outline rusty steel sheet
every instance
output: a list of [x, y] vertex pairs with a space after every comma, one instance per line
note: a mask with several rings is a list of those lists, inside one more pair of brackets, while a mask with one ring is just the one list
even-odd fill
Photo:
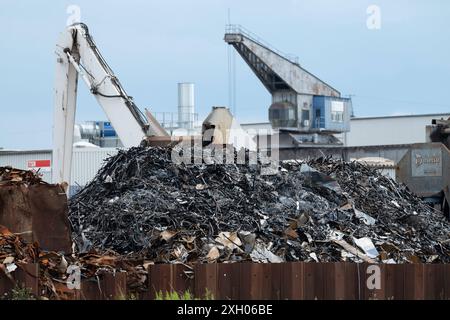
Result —
[[[450, 289], [449, 264], [377, 264], [344, 262], [326, 263], [287, 262], [278, 264], [238, 263], [227, 263], [199, 264], [194, 267], [194, 274], [193, 291], [197, 298], [203, 298], [207, 288], [214, 299], [253, 299], [324, 300], [398, 300], [413, 299], [418, 300], [429, 299], [446, 300], [450, 299]], [[165, 274], [172, 274], [177, 265], [165, 264], [149, 266], [152, 276], [148, 284], [152, 290], [164, 292], [186, 290], [185, 284], [177, 282], [173, 277], [158, 277]], [[379, 282], [379, 287], [368, 287], [373, 268], [378, 268]]]
[[9, 277], [0, 271], [0, 296], [4, 296], [11, 292], [13, 289], [18, 287], [27, 288], [32, 295], [37, 296], [39, 295], [39, 267], [37, 263], [28, 263], [26, 264], [18, 263], [18, 267], [13, 274]]
[[10, 184], [0, 186], [0, 225], [4, 225], [13, 232], [20, 234], [27, 242], [37, 242], [42, 249], [53, 251], [62, 251], [69, 254], [72, 250], [71, 235], [68, 213], [67, 198], [65, 192], [59, 185], [41, 184]]
[[[147, 270], [146, 295], [140, 295], [131, 290], [128, 284], [132, 273], [128, 272], [108, 272], [82, 279], [80, 289], [70, 290], [63, 280], [54, 283], [57, 295], [51, 299], [74, 300], [112, 300], [128, 298], [155, 299], [157, 295], [164, 296], [169, 292], [176, 292], [180, 295], [188, 291], [199, 299], [226, 299], [239, 300], [244, 299], [259, 300], [263, 299], [288, 300], [401, 300], [409, 299], [420, 300], [450, 300], [450, 264], [376, 264], [343, 262], [331, 263], [317, 263], [289, 262], [276, 264], [242, 263], [225, 263], [197, 264], [192, 268], [179, 264], [170, 264], [148, 265]], [[41, 284], [36, 275], [42, 272], [43, 265], [31, 264], [23, 264], [13, 273], [12, 281], [0, 272], [0, 294], [8, 293], [18, 281], [30, 289], [36, 297], [42, 292]], [[368, 286], [373, 268], [378, 268], [379, 283], [377, 288]], [[186, 277], [186, 271], [193, 271], [188, 277]]]

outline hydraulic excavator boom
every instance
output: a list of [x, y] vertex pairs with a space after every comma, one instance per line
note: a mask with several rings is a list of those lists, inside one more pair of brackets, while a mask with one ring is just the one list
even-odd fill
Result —
[[78, 76], [80, 76], [103, 109], [107, 117], [116, 131], [121, 141], [125, 147], [137, 146], [148, 136], [168, 136], [168, 134], [154, 118], [149, 122], [126, 92], [98, 49], [85, 24], [79, 23], [68, 27], [61, 35], [56, 46], [57, 61], [56, 66], [54, 108], [53, 151], [53, 175], [52, 179], [54, 183], [70, 182], [70, 174], [72, 158], [73, 133], [75, 118]]

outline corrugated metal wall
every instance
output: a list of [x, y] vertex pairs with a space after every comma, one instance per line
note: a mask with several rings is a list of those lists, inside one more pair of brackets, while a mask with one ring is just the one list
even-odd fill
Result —
[[[27, 165], [28, 161], [33, 160], [51, 160], [51, 150], [39, 150], [37, 151], [4, 151], [0, 152], [0, 166], [10, 166], [19, 169], [27, 170], [29, 169]], [[51, 182], [51, 171], [46, 172], [42, 172], [44, 181]]]
[[[55, 292], [61, 300], [121, 300], [135, 292], [134, 298], [141, 300], [154, 300], [158, 293], [165, 294], [175, 292], [182, 296], [187, 290], [197, 298], [202, 299], [206, 297], [223, 300], [366, 300], [450, 300], [450, 264], [431, 264], [375, 264], [344, 262], [327, 263], [303, 262], [268, 263], [245, 263], [207, 263], [190, 266], [181, 264], [149, 264], [146, 269], [147, 278], [143, 286], [144, 290], [136, 294], [136, 289], [129, 285], [136, 283], [136, 275], [131, 272], [104, 272], [94, 277], [82, 279], [79, 289], [69, 290], [64, 282], [54, 282]], [[11, 274], [16, 282], [25, 284], [33, 294], [39, 297], [39, 282], [40, 264], [24, 264]], [[10, 292], [14, 287], [10, 279], [0, 274], [0, 295]], [[378, 285], [374, 285], [374, 274], [378, 275]]]
[[[83, 186], [89, 182], [92, 179], [103, 164], [104, 159], [117, 153], [119, 149], [111, 148], [87, 149], [83, 149], [74, 149], [73, 153], [72, 170], [71, 175], [72, 179], [71, 186]], [[51, 150], [39, 150], [37, 151], [8, 151], [0, 152], [0, 166], [11, 166], [15, 168], [27, 170], [27, 162], [31, 160], [51, 160]], [[51, 182], [51, 171], [46, 172], [42, 172], [44, 181]]]
[[105, 159], [113, 155], [117, 154], [118, 149], [112, 148], [101, 148], [97, 149], [75, 149], [73, 153], [72, 170], [71, 174], [72, 180], [71, 185], [74, 186], [78, 185], [83, 186], [87, 184], [92, 179], [103, 164]]

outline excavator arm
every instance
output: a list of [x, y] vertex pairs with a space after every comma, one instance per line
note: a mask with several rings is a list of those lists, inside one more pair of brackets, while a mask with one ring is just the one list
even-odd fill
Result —
[[118, 79], [108, 65], [95, 44], [86, 25], [79, 23], [69, 27], [61, 34], [56, 47], [56, 53], [57, 57], [55, 83], [53, 143], [53, 163], [52, 178], [54, 183], [70, 182], [70, 175], [72, 156], [73, 134], [75, 118], [77, 90], [78, 76], [80, 76], [103, 109], [107, 117], [116, 131], [121, 141], [125, 147], [138, 146], [147, 136], [168, 136], [167, 132], [153, 119], [149, 124], [144, 116], [128, 94], [124, 90]]

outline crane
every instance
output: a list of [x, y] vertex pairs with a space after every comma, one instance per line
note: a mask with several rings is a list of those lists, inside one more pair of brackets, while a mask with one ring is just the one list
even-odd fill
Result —
[[78, 77], [80, 76], [103, 109], [107, 117], [116, 131], [124, 147], [138, 146], [146, 138], [151, 136], [164, 137], [170, 137], [166, 131], [148, 111], [146, 118], [133, 101], [132, 97], [127, 94], [120, 82], [101, 54], [89, 32], [88, 27], [82, 23], [76, 23], [66, 28], [60, 36], [56, 46], [56, 69], [54, 95], [53, 159], [52, 179], [54, 183], [70, 182], [70, 176], [72, 157], [73, 136], [76, 108]]
[[224, 38], [225, 42], [233, 46], [271, 95], [272, 103], [269, 108], [269, 119], [273, 129], [278, 129], [280, 134], [286, 135], [287, 140], [293, 140], [287, 145], [312, 146], [343, 145], [333, 134], [346, 132], [350, 130], [351, 99], [341, 97], [341, 93], [299, 65], [298, 58], [285, 54], [271, 46], [248, 30], [239, 25], [228, 25]]

